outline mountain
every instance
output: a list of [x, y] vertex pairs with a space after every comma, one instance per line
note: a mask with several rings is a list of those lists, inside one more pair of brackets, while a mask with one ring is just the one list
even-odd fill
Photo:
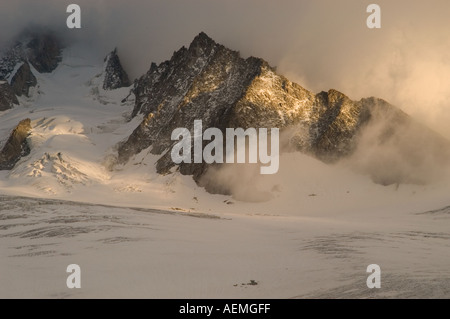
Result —
[[[245, 59], [240, 58], [238, 53], [227, 49], [221, 45], [217, 44], [202, 32], [194, 40], [188, 50], [184, 47], [173, 55], [172, 59], [157, 66], [153, 64], [148, 72], [138, 80], [133, 89], [136, 99], [132, 115], [143, 114], [145, 118], [139, 126], [131, 135], [128, 140], [119, 147], [119, 162], [126, 162], [130, 157], [151, 146], [153, 154], [160, 155], [166, 153], [157, 163], [157, 169], [159, 173], [167, 173], [173, 165], [168, 150], [173, 143], [170, 138], [173, 129], [179, 127], [193, 128], [193, 119], [202, 119], [204, 127], [217, 127], [223, 130], [230, 125], [231, 115], [230, 110], [244, 94], [251, 81], [256, 75], [260, 68], [261, 60], [254, 58]], [[192, 175], [196, 178], [200, 177], [206, 168], [206, 164], [180, 164], [180, 173]]]
[[106, 90], [112, 90], [124, 87], [130, 86], [130, 81], [126, 72], [123, 68], [120, 61], [119, 57], [117, 53], [117, 49], [114, 49], [111, 53], [106, 56], [104, 60], [105, 64], [104, 78], [103, 89]]
[[21, 157], [30, 154], [30, 148], [27, 141], [27, 138], [31, 130], [31, 123], [30, 119], [26, 119], [21, 121], [14, 129], [10, 135], [4, 147], [0, 152], [0, 170], [10, 169], [14, 167], [14, 166]]
[[53, 33], [49, 31], [26, 31], [20, 35], [13, 45], [3, 52], [0, 59], [0, 80], [6, 80], [13, 72], [18, 63], [25, 62], [29, 62], [39, 73], [52, 73], [61, 61], [61, 55], [63, 47], [62, 41]]
[[[87, 47], [66, 50], [58, 38], [50, 33], [26, 34], [0, 56], [0, 111], [8, 111], [0, 115], [0, 153], [3, 169], [12, 170], [9, 176], [19, 179], [41, 178], [39, 183], [31, 183], [51, 192], [56, 192], [56, 187], [47, 187], [53, 177], [67, 190], [78, 184], [86, 185], [93, 181], [104, 183], [113, 172], [128, 171], [130, 167], [150, 165], [163, 177], [177, 171], [183, 175], [192, 175], [196, 183], [212, 193], [233, 194], [232, 189], [210, 173], [222, 169], [222, 164], [190, 163], [174, 164], [170, 156], [172, 146], [171, 133], [176, 128], [183, 127], [193, 131], [194, 120], [202, 120], [203, 129], [214, 126], [224, 132], [226, 128], [280, 128], [281, 153], [301, 152], [328, 164], [343, 163], [360, 173], [369, 175], [374, 182], [384, 185], [404, 183], [425, 184], [442, 173], [440, 169], [448, 165], [450, 157], [450, 142], [415, 120], [398, 108], [379, 98], [371, 97], [355, 101], [339, 91], [332, 89], [315, 94], [281, 75], [263, 59], [255, 57], [242, 58], [239, 53], [219, 44], [202, 32], [196, 36], [190, 45], [175, 52], [171, 59], [158, 65], [152, 63], [149, 70], [131, 84], [116, 49], [108, 54], [101, 65], [94, 61], [85, 61]], [[31, 129], [22, 130], [24, 123], [29, 123]]]
[[11, 79], [11, 85], [14, 92], [18, 97], [24, 95], [29, 97], [29, 91], [31, 87], [35, 87], [37, 85], [37, 81], [30, 68], [29, 62], [24, 62], [18, 69]]
[[[18, 98], [22, 96], [30, 99], [30, 89], [38, 85], [37, 78], [33, 73], [32, 66], [35, 73], [50, 73], [54, 71], [63, 58], [61, 57], [63, 46], [61, 40], [51, 32], [42, 32], [26, 31], [21, 34], [11, 47], [4, 50], [0, 57], [0, 111], [5, 111], [11, 109], [15, 106], [20, 104]], [[30, 118], [27, 118], [20, 121], [12, 130], [8, 138], [2, 146], [0, 143], [0, 170], [11, 170], [21, 158], [30, 154], [30, 146], [27, 139], [32, 130]]]
[[62, 42], [56, 35], [49, 31], [24, 31], [12, 45], [8, 48], [1, 50], [0, 55], [0, 112], [11, 108], [15, 105], [19, 104], [17, 97], [22, 95], [29, 97], [30, 88], [35, 87], [37, 82], [30, 65], [34, 68], [35, 72], [44, 73], [52, 73], [61, 61], [61, 56], [63, 48]]
[[[136, 97], [132, 116], [143, 115], [143, 121], [120, 146], [118, 152], [119, 163], [124, 163], [144, 149], [151, 147], [151, 153], [161, 156], [156, 165], [158, 173], [166, 174], [175, 166], [170, 157], [170, 148], [175, 144], [171, 139], [171, 132], [178, 127], [186, 127], [192, 132], [194, 119], [201, 119], [204, 127], [216, 127], [220, 129], [241, 127], [245, 129], [250, 127], [281, 128], [288, 145], [287, 149], [300, 151], [311, 155], [327, 163], [331, 163], [353, 156], [364, 139], [364, 148], [378, 148], [379, 154], [371, 153], [370, 158], [357, 162], [357, 169], [371, 176], [374, 181], [385, 185], [406, 182], [425, 182], [426, 174], [417, 174], [419, 168], [423, 170], [422, 166], [446, 163], [450, 157], [450, 142], [416, 122], [401, 110], [378, 98], [369, 98], [353, 101], [342, 93], [333, 89], [315, 94], [279, 74], [263, 59], [252, 57], [245, 59], [235, 52], [215, 42], [204, 33], [200, 33], [187, 48], [183, 47], [173, 55], [171, 59], [158, 65], [152, 64], [148, 72], [135, 83], [133, 91]], [[195, 181], [213, 191], [228, 192], [213, 185], [202, 184], [202, 177], [211, 165], [181, 163], [178, 169], [182, 174], [193, 175]], [[393, 155], [386, 157], [385, 146]], [[366, 137], [369, 131], [373, 138]]]
[[19, 103], [15, 94], [12, 88], [7, 81], [3, 80], [0, 80], [0, 112], [3, 111], [10, 109], [16, 105], [20, 104]]

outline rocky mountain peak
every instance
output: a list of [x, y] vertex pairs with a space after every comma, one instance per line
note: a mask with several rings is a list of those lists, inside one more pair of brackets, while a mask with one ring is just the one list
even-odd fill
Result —
[[29, 61], [33, 66], [39, 73], [51, 73], [58, 65], [62, 58], [61, 56], [63, 47], [61, 40], [54, 34], [50, 32], [46, 32], [44, 33], [33, 33], [30, 35], [30, 39], [27, 45], [27, 57]]
[[28, 62], [24, 62], [14, 75], [11, 80], [11, 85], [14, 92], [18, 97], [24, 95], [28, 97], [30, 88], [37, 85], [37, 81], [31, 70], [30, 66]]
[[31, 123], [30, 119], [24, 119], [14, 128], [5, 144], [0, 152], [0, 170], [10, 170], [19, 161], [21, 157], [28, 155], [30, 152], [30, 148], [27, 141], [27, 138], [30, 133], [31, 129]]
[[16, 96], [29, 96], [29, 89], [37, 85], [37, 79], [32, 73], [30, 65], [32, 65], [37, 72], [42, 73], [51, 73], [58, 65], [62, 59], [61, 55], [63, 47], [61, 40], [54, 34], [48, 31], [26, 31], [22, 32], [9, 48], [0, 52], [0, 81], [4, 82], [0, 89], [0, 110], [12, 108], [14, 104], [19, 104]]
[[197, 52], [197, 55], [208, 54], [208, 51], [210, 51], [215, 47], [217, 46], [217, 43], [212, 39], [205, 33], [201, 32], [194, 38], [189, 47], [189, 50]]
[[104, 60], [105, 62], [104, 78], [103, 89], [108, 90], [112, 90], [120, 88], [129, 86], [131, 84], [128, 76], [126, 72], [123, 68], [121, 63], [117, 51], [116, 47], [112, 52], [107, 55]]
[[62, 41], [53, 33], [49, 31], [25, 31], [18, 36], [18, 37], [12, 44], [12, 45], [0, 54], [0, 79], [7, 79], [13, 75], [12, 73], [18, 63], [28, 62], [40, 73], [51, 73], [58, 65], [62, 59], [61, 55], [63, 47]]

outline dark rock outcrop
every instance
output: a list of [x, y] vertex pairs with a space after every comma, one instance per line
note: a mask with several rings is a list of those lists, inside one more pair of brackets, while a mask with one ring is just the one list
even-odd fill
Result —
[[19, 122], [10, 135], [6, 143], [0, 153], [0, 170], [9, 170], [13, 168], [15, 164], [19, 161], [21, 157], [28, 155], [31, 151], [27, 142], [27, 138], [31, 130], [31, 123], [30, 119], [26, 119]]
[[119, 57], [117, 53], [117, 49], [116, 49], [105, 57], [105, 71], [104, 78], [103, 89], [108, 90], [112, 90], [124, 87], [130, 86], [130, 81], [127, 74], [123, 68], [120, 61]]
[[6, 80], [14, 70], [15, 66], [19, 63], [21, 63], [26, 60], [26, 53], [23, 46], [22, 42], [17, 42], [6, 50], [0, 55], [0, 80]]
[[0, 111], [4, 111], [10, 109], [15, 105], [18, 105], [19, 103], [15, 94], [12, 88], [8, 83], [7, 81], [1, 80], [0, 81]]
[[[372, 98], [354, 101], [335, 89], [315, 94], [279, 75], [264, 60], [253, 57], [242, 59], [238, 52], [232, 51], [215, 42], [204, 33], [200, 33], [187, 48], [183, 47], [173, 55], [171, 59], [158, 65], [152, 64], [149, 71], [135, 82], [134, 91], [136, 98], [132, 116], [142, 114], [144, 119], [127, 140], [119, 145], [118, 158], [120, 163], [126, 162], [130, 157], [151, 146], [150, 152], [161, 156], [157, 163], [157, 172], [165, 174], [175, 165], [170, 157], [170, 149], [176, 143], [170, 139], [172, 131], [178, 127], [186, 127], [192, 132], [195, 118], [202, 120], [203, 128], [216, 127], [223, 131], [227, 128], [269, 128], [276, 127], [281, 129], [285, 139], [289, 140], [288, 147], [312, 155], [325, 162], [333, 162], [353, 155], [363, 142], [392, 147], [398, 158], [397, 162], [413, 159], [410, 170], [402, 170], [397, 174], [382, 174], [370, 165], [361, 166], [361, 171], [370, 174], [374, 180], [383, 184], [398, 182], [421, 182], [413, 170], [416, 165], [425, 165], [431, 154], [447, 162], [450, 158], [450, 143], [432, 131], [424, 128], [399, 109], [380, 99]], [[209, 167], [205, 164], [182, 164], [178, 165], [181, 174], [193, 175], [197, 182]], [[417, 141], [423, 141], [422, 133], [434, 142], [423, 142], [419, 151], [410, 156], [413, 151], [409, 143], [403, 140], [403, 136], [409, 136]], [[374, 131], [375, 140], [368, 138], [366, 132]], [[384, 163], [389, 166], [389, 157]], [[373, 155], [375, 163], [377, 154]]]
[[35, 76], [34, 76], [28, 63], [26, 61], [17, 71], [11, 80], [11, 85], [14, 92], [17, 96], [23, 96], [21, 95], [29, 96], [29, 89], [37, 85], [37, 81]]
[[[299, 150], [323, 157], [338, 157], [351, 151], [353, 138], [358, 124], [347, 121], [347, 117], [360, 112], [360, 107], [340, 92], [332, 90], [315, 95], [302, 87], [277, 74], [264, 60], [253, 57], [246, 59], [241, 58], [238, 52], [232, 51], [215, 42], [204, 33], [200, 33], [193, 41], [188, 49], [183, 48], [174, 54], [171, 60], [157, 66], [153, 64], [147, 74], [140, 78], [135, 85], [136, 102], [133, 114], [144, 113], [145, 119], [129, 138], [119, 149], [119, 161], [124, 162], [131, 156], [150, 146], [153, 154], [162, 154], [173, 145], [171, 133], [175, 127], [185, 127], [192, 130], [194, 119], [202, 119], [204, 129], [208, 127], [216, 127], [220, 129], [241, 127], [245, 129], [251, 127], [284, 128], [296, 125], [305, 127], [309, 134], [298, 134], [292, 139]], [[202, 164], [182, 164], [179, 170], [184, 174], [192, 174], [197, 179], [202, 175], [207, 165]], [[157, 162], [158, 172], [167, 173], [174, 165], [170, 157], [170, 151]], [[339, 140], [341, 145], [336, 145], [335, 140]], [[342, 127], [341, 122], [345, 122], [345, 129]]]
[[21, 34], [16, 42], [9, 48], [2, 52], [0, 59], [0, 80], [4, 80], [8, 78], [14, 70], [18, 63], [29, 62], [40, 73], [51, 73], [58, 65], [62, 59], [61, 55], [63, 47], [62, 43], [59, 38], [52, 33], [47, 31], [35, 32], [26, 31]]
[[27, 56], [29, 61], [33, 66], [39, 73], [51, 73], [58, 65], [62, 59], [61, 55], [62, 51], [62, 46], [61, 42], [54, 34], [50, 33], [42, 33], [38, 34], [33, 34], [30, 41], [27, 43], [28, 52]]

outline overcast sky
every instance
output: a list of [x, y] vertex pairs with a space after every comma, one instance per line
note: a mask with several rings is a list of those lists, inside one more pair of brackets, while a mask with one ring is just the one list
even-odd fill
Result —
[[[240, 51], [244, 57], [252, 55], [264, 58], [280, 72], [313, 92], [335, 88], [356, 99], [366, 96], [376, 96], [386, 99], [450, 138], [450, 0], [419, 1], [415, 0], [294, 0], [290, 1], [256, 0], [180, 0], [176, 1], [128, 0], [74, 0], [70, 1], [52, 0], [0, 0], [0, 46], [28, 25], [44, 25], [63, 32], [68, 41], [82, 41], [96, 49], [101, 57], [116, 46], [127, 69], [133, 78], [146, 72], [152, 61], [159, 63], [171, 57], [172, 53], [183, 45], [187, 46], [196, 34], [203, 31], [217, 41], [232, 49]], [[67, 17], [66, 8], [69, 3], [78, 3], [82, 10], [82, 30], [68, 30], [65, 22]], [[366, 27], [366, 6], [371, 3], [380, 4], [382, 12], [382, 29], [371, 30]]]

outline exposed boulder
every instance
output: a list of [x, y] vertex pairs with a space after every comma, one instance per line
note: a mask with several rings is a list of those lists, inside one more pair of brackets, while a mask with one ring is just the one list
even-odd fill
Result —
[[40, 73], [51, 73], [58, 65], [62, 59], [61, 55], [63, 47], [62, 43], [59, 38], [49, 31], [25, 31], [20, 34], [12, 45], [1, 52], [0, 59], [0, 80], [4, 80], [9, 79], [18, 64], [28, 61]]
[[30, 152], [30, 148], [27, 141], [27, 138], [30, 133], [31, 129], [31, 123], [30, 119], [24, 119], [16, 126], [10, 135], [6, 143], [0, 152], [0, 170], [9, 170], [13, 168], [15, 164], [19, 161], [21, 157], [28, 155]]

